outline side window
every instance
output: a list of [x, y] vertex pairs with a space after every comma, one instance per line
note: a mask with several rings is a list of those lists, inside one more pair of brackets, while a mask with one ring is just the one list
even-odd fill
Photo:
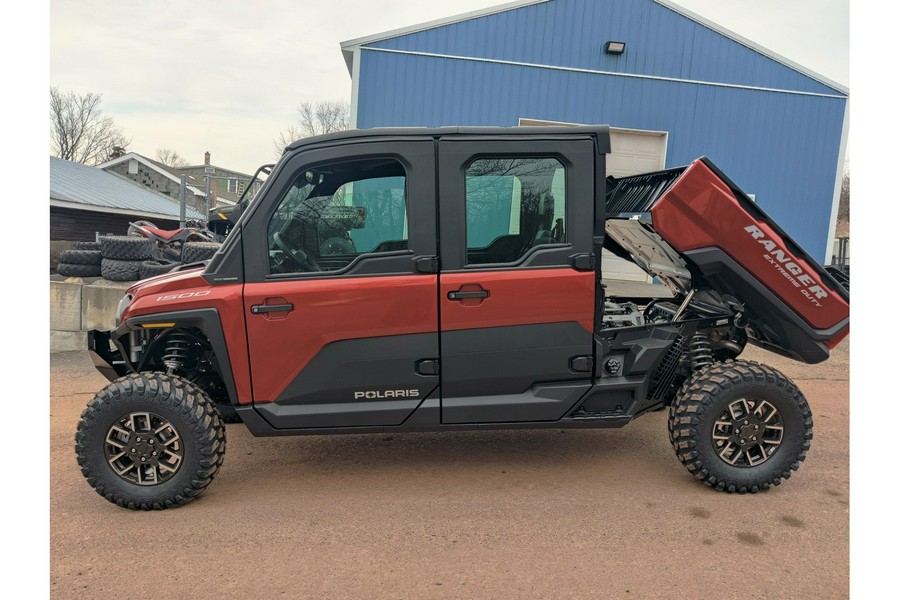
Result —
[[403, 166], [394, 159], [383, 158], [352, 161], [317, 166], [299, 173], [290, 189], [273, 213], [268, 226], [269, 273], [293, 273], [338, 271], [346, 267], [361, 255], [408, 250], [406, 190], [406, 175]]
[[565, 190], [565, 167], [555, 158], [513, 157], [497, 157], [474, 160], [466, 170], [466, 218], [467, 264], [513, 263], [523, 257], [530, 249], [544, 245], [566, 243]]

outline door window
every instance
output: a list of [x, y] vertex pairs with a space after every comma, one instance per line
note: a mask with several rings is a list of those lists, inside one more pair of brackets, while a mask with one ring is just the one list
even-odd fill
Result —
[[515, 263], [532, 249], [540, 246], [566, 243], [566, 217], [565, 168], [556, 158], [497, 157], [474, 160], [466, 170], [466, 221], [467, 265]]
[[341, 271], [362, 256], [408, 250], [408, 237], [405, 169], [394, 159], [382, 158], [351, 161], [317, 166], [300, 172], [272, 215], [268, 227], [269, 272], [273, 274]]

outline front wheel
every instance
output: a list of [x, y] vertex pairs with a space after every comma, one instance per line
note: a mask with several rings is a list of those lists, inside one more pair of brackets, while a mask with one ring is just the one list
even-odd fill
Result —
[[744, 493], [765, 490], [789, 478], [806, 456], [812, 437], [812, 418], [810, 409], [804, 396], [789, 378], [769, 366], [749, 361], [729, 361], [713, 365], [697, 372], [683, 387], [675, 399], [669, 415], [670, 438], [678, 458], [696, 478], [720, 491]]
[[224, 459], [225, 445], [225, 429], [215, 405], [202, 390], [182, 378], [161, 373], [140, 373], [126, 376], [113, 381], [90, 401], [82, 414], [75, 437], [77, 462], [89, 484], [104, 498], [122, 507], [146, 510], [167, 508], [184, 504], [194, 499], [211, 483]]

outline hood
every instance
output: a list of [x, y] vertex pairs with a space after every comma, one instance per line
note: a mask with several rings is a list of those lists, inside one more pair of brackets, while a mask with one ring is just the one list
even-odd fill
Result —
[[204, 270], [203, 265], [198, 267], [165, 274], [159, 275], [139, 281], [130, 287], [126, 293], [136, 297], [145, 293], [160, 292], [181, 289], [185, 289], [202, 286], [206, 286], [207, 282], [201, 277]]

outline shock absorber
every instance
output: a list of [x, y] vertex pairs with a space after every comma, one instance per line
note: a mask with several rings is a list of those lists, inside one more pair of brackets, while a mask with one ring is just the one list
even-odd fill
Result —
[[183, 368], [188, 356], [192, 343], [192, 339], [185, 333], [176, 331], [172, 333], [167, 337], [165, 350], [162, 356], [162, 360], [167, 369], [167, 373], [170, 375]]
[[698, 331], [691, 337], [689, 348], [689, 353], [692, 370], [697, 370], [709, 365], [714, 362], [710, 340], [706, 333]]

